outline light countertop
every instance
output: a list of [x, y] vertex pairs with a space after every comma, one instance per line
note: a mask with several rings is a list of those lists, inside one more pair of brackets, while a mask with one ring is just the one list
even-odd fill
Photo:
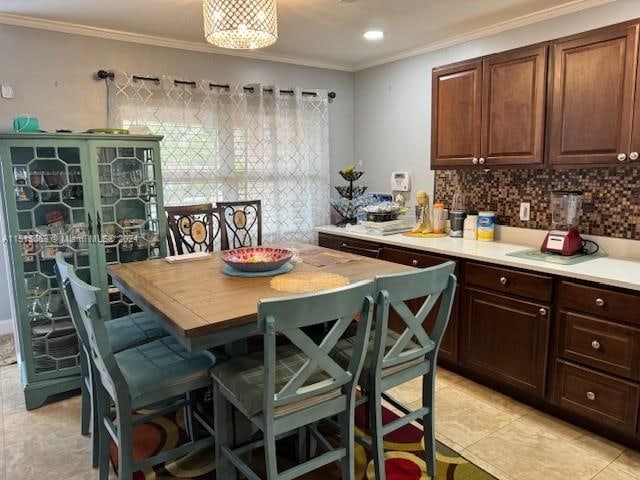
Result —
[[413, 238], [399, 234], [386, 236], [376, 235], [334, 226], [325, 226], [317, 228], [318, 232], [371, 241], [392, 246], [396, 246], [454, 257], [458, 257], [528, 270], [599, 283], [605, 285], [640, 291], [640, 261], [616, 258], [612, 256], [601, 257], [581, 263], [572, 265], [562, 265], [514, 257], [506, 254], [532, 247], [527, 245], [498, 242], [486, 242], [447, 237], [437, 238]]

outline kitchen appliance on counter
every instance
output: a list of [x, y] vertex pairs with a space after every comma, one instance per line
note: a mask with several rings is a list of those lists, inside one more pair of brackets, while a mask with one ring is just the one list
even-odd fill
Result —
[[449, 216], [451, 225], [449, 236], [456, 238], [463, 238], [464, 224], [466, 216], [464, 201], [461, 193], [454, 193]]
[[583, 241], [579, 233], [577, 228], [582, 210], [583, 191], [573, 191], [559, 190], [552, 192], [551, 197], [552, 225], [552, 229], [547, 235], [541, 247], [541, 252], [552, 252], [566, 256], [570, 256], [582, 252], [583, 248]]

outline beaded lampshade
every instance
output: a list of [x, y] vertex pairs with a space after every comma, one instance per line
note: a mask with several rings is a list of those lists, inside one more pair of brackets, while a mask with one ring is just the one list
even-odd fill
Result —
[[266, 47], [274, 43], [278, 38], [276, 0], [203, 0], [204, 28], [206, 40], [210, 43], [219, 47], [237, 49], [254, 49]]

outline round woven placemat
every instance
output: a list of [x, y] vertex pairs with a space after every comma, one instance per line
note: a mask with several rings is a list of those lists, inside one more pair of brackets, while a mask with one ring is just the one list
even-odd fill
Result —
[[348, 278], [341, 275], [325, 272], [296, 272], [278, 276], [273, 278], [270, 283], [271, 288], [282, 292], [293, 293], [309, 293], [337, 288], [348, 285], [350, 283]]

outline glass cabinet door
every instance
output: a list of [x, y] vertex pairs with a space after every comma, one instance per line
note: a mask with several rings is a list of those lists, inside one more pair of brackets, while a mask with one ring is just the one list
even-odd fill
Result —
[[54, 270], [56, 252], [62, 252], [68, 261], [76, 265], [80, 277], [89, 282], [93, 281], [90, 264], [92, 254], [88, 235], [90, 227], [87, 217], [92, 200], [89, 196], [86, 181], [90, 175], [87, 165], [81, 160], [85, 155], [78, 143], [49, 141], [40, 145], [17, 141], [7, 145], [4, 150], [4, 180], [11, 249], [15, 276], [16, 304], [21, 324], [21, 347], [26, 350], [25, 360], [29, 373], [41, 379], [58, 377], [62, 374], [73, 374], [78, 371], [79, 361], [78, 341], [68, 312], [65, 308]]
[[138, 310], [134, 303], [119, 292], [106, 270], [111, 265], [162, 257], [166, 255], [166, 247], [161, 240], [165, 234], [165, 222], [162, 206], [158, 147], [157, 143], [143, 142], [91, 142], [90, 150], [95, 157], [98, 185], [96, 203], [99, 207], [96, 212], [97, 232], [102, 240], [99, 248], [108, 294], [108, 308], [102, 308], [114, 318], [129, 314]]

